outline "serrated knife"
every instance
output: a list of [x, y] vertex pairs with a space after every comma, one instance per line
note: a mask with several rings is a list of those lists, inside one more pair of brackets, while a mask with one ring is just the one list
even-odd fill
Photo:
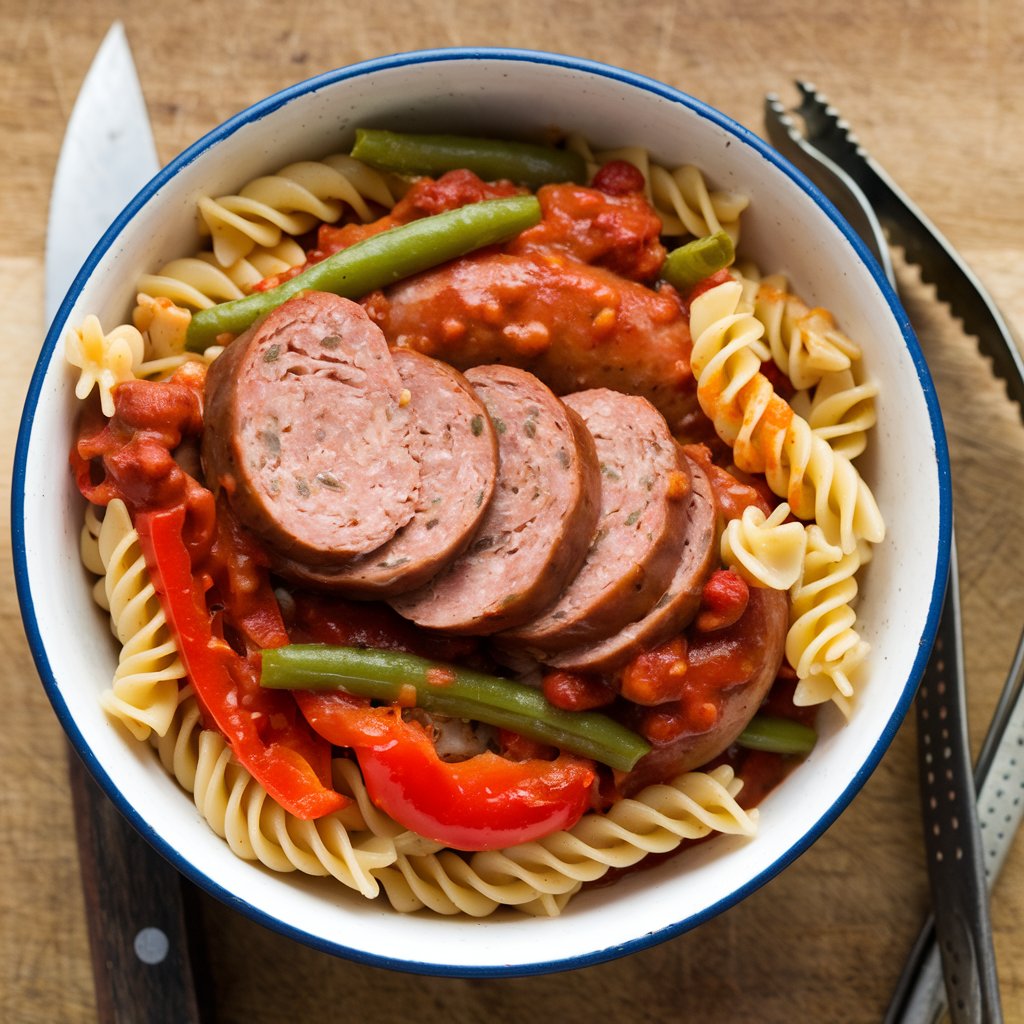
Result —
[[[190, 931], [190, 922], [197, 920], [197, 893], [121, 816], [73, 751], [69, 750], [69, 769], [99, 1021], [111, 1024], [181, 1024], [202, 1020], [197, 977], [200, 965], [195, 953], [199, 935]], [[125, 204], [156, 172], [159, 166], [145, 104], [123, 26], [116, 22], [107, 34], [87, 74], [69, 120], [54, 177], [47, 235], [45, 282], [45, 316], [51, 323], [67, 290], [95, 243]]]

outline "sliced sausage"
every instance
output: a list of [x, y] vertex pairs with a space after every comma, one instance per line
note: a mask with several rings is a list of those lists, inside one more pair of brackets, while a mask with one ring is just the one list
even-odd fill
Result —
[[746, 611], [733, 626], [714, 633], [696, 634], [690, 638], [688, 675], [709, 670], [721, 675], [723, 664], [732, 667], [732, 678], [728, 686], [718, 689], [716, 715], [713, 725], [701, 732], [683, 735], [664, 744], [655, 744], [654, 749], [640, 760], [624, 781], [622, 789], [627, 796], [650, 784], [669, 780], [681, 773], [701, 767], [723, 752], [739, 735], [760, 706], [777, 675], [782, 661], [789, 616], [788, 596], [785, 592], [752, 587]]
[[630, 623], [645, 616], [664, 593], [676, 569], [685, 536], [691, 483], [688, 463], [669, 432], [665, 419], [646, 399], [604, 389], [595, 389], [564, 397], [563, 402], [580, 415], [594, 439], [601, 472], [601, 509], [596, 532], [581, 569], [556, 602], [538, 618], [507, 634], [508, 638], [542, 651], [559, 651], [608, 639]]
[[552, 667], [573, 671], [609, 673], [619, 668], [641, 652], [658, 646], [680, 632], [697, 613], [705, 580], [715, 564], [716, 506], [712, 486], [707, 476], [697, 463], [687, 459], [692, 484], [687, 503], [687, 524], [680, 548], [676, 552], [676, 569], [666, 589], [649, 612], [605, 641], [578, 647], [542, 657]]
[[480, 366], [467, 371], [466, 376], [485, 405], [498, 436], [499, 468], [496, 492], [468, 550], [422, 588], [390, 600], [396, 611], [423, 627], [474, 635], [491, 633], [529, 621], [554, 600], [579, 569], [593, 536], [600, 502], [600, 476], [594, 442], [577, 414], [568, 409], [533, 374], [507, 366]]
[[393, 345], [413, 348], [445, 360], [461, 369], [476, 364], [502, 362], [532, 370], [560, 396], [600, 386], [645, 397], [663, 413], [674, 433], [689, 429], [699, 414], [690, 362], [692, 343], [682, 305], [670, 289], [659, 293], [600, 267], [588, 266], [560, 255], [536, 253], [517, 255], [491, 253], [464, 258], [399, 283], [364, 300], [369, 312]]
[[307, 565], [290, 559], [278, 560], [275, 566], [283, 575], [316, 588], [332, 590], [348, 596], [385, 598], [420, 587], [468, 545], [489, 505], [497, 478], [498, 452], [496, 437], [485, 407], [462, 374], [442, 362], [409, 350], [396, 350], [392, 353], [395, 367], [411, 397], [408, 407], [413, 417], [415, 452], [420, 464], [420, 490], [414, 515], [386, 545], [341, 567]]
[[212, 365], [208, 377], [203, 456], [207, 479], [215, 489], [224, 489], [238, 518], [280, 555], [304, 561], [337, 561], [370, 552], [388, 541], [414, 514], [419, 488], [419, 466], [413, 454], [412, 419], [403, 399], [403, 387], [382, 334], [358, 304], [327, 293], [309, 292], [287, 301], [252, 330], [236, 339]]

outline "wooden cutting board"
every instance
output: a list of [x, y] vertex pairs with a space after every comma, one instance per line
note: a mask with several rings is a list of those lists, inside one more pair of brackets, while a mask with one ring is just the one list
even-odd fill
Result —
[[[361, 59], [421, 47], [485, 44], [546, 48], [614, 63], [684, 88], [759, 131], [762, 96], [772, 89], [790, 97], [795, 76], [817, 82], [855, 125], [862, 141], [962, 250], [1017, 327], [1024, 328], [1024, 2], [986, 3], [786, 0], [707, 5], [663, 0], [628, 6], [608, 0], [530, 0], [504, 8], [474, 0], [416, 0], [370, 5], [209, 0], [175, 9], [107, 0], [47, 0], [28, 6], [0, 0], [0, 122], [6, 155], [0, 167], [0, 346], [0, 442], [6, 467], [11, 465], [21, 403], [42, 335], [42, 266], [48, 195], [64, 124], [94, 52], [114, 17], [125, 20], [164, 160], [252, 100], [312, 74]], [[880, 1018], [927, 905], [917, 794], [913, 724], [908, 722], [860, 796], [832, 829], [792, 867], [740, 905], [693, 932], [626, 959], [564, 975], [518, 980], [421, 979], [339, 961], [277, 936], [204, 896], [202, 920], [219, 1021], [243, 1023], [334, 1019], [352, 1014], [369, 1021], [517, 1022], [538, 1012], [560, 1021], [873, 1022]], [[7, 669], [0, 678], [4, 716], [0, 746], [0, 921], [0, 1019], [18, 1024], [91, 1021], [96, 1016], [62, 734], [38, 683], [20, 626], [6, 525], [0, 558], [9, 583], [0, 594], [0, 639]], [[966, 623], [972, 737], [979, 744], [1024, 620], [1024, 429], [969, 340], [905, 267], [908, 305], [936, 374], [952, 450]], [[1006, 1020], [1024, 1023], [1024, 841], [1012, 853], [992, 907]]]

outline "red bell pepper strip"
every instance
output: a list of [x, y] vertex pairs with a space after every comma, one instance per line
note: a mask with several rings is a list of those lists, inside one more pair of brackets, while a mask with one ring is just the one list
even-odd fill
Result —
[[537, 758], [514, 762], [489, 751], [455, 763], [442, 762], [426, 732], [418, 723], [404, 721], [397, 706], [372, 707], [364, 700], [345, 694], [296, 691], [294, 696], [314, 729], [334, 744], [354, 748], [370, 800], [406, 828], [452, 848], [467, 851], [497, 849], [533, 840], [571, 827], [589, 807], [595, 774], [593, 762], [564, 753], [551, 761]]
[[[174, 632], [183, 662], [205, 716], [224, 735], [237, 759], [283, 808], [301, 819], [315, 819], [350, 804], [349, 798], [330, 788], [330, 745], [308, 727], [290, 696], [267, 692], [259, 686], [256, 658], [238, 655], [225, 640], [215, 635], [203, 588], [195, 582], [189, 553], [182, 535], [186, 513], [183, 505], [137, 514], [134, 520], [151, 578]], [[262, 636], [265, 640], [279, 631], [273, 629]]]

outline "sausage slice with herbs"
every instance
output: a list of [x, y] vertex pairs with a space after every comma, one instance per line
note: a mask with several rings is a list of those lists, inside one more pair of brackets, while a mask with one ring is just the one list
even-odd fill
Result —
[[413, 418], [414, 453], [420, 462], [421, 485], [414, 515], [384, 546], [341, 567], [309, 565], [291, 560], [279, 560], [275, 566], [283, 575], [316, 588], [339, 592], [348, 596], [378, 598], [399, 595], [422, 585], [468, 546], [489, 505], [495, 487], [498, 465], [497, 440], [486, 409], [463, 375], [446, 364], [410, 350], [395, 349], [392, 353], [395, 366], [411, 397], [408, 408]]
[[494, 365], [470, 368], [465, 375], [486, 407], [497, 435], [499, 451], [498, 480], [493, 499], [469, 548], [424, 587], [390, 601], [398, 613], [426, 628], [466, 634], [488, 634], [529, 621], [556, 598], [580, 568], [594, 533], [600, 499], [600, 476], [594, 442], [579, 416], [562, 404], [542, 382], [528, 372], [508, 366]]
[[647, 613], [665, 592], [677, 566], [687, 524], [691, 481], [689, 468], [662, 415], [645, 399], [601, 388], [565, 396], [563, 402], [580, 415], [594, 439], [601, 473], [601, 509], [596, 532], [580, 571], [557, 600], [536, 619], [506, 635], [509, 639], [541, 651], [553, 652], [605, 640]]
[[676, 556], [675, 571], [667, 586], [648, 613], [606, 640], [565, 650], [544, 658], [545, 662], [555, 668], [584, 672], [612, 672], [644, 651], [656, 647], [679, 633], [691, 620], [698, 610], [705, 582], [717, 562], [716, 531], [717, 507], [711, 483], [699, 464], [687, 458], [692, 485], [687, 501], [687, 526]]
[[202, 454], [209, 486], [225, 492], [237, 517], [279, 555], [307, 562], [337, 562], [378, 549], [414, 516], [420, 486], [420, 467], [414, 453], [413, 422], [405, 391], [383, 336], [358, 304], [331, 294], [309, 291], [282, 305], [258, 325], [234, 340], [209, 369]]

